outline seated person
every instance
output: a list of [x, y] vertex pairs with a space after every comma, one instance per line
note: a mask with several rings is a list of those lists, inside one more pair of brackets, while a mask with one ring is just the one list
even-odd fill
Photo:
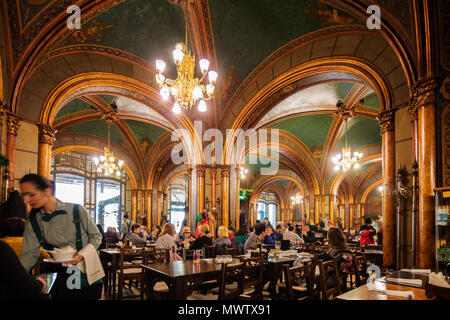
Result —
[[266, 229], [266, 235], [263, 240], [263, 244], [275, 244], [275, 241], [277, 241], [275, 237], [274, 230], [272, 226], [268, 226]]
[[302, 244], [304, 244], [303, 238], [302, 240], [294, 231], [294, 227], [293, 226], [289, 226], [288, 230], [284, 232], [283, 236], [283, 240], [288, 240], [292, 243], [291, 244], [296, 241], [297, 241]]
[[187, 227], [184, 227], [181, 233], [174, 236], [174, 239], [175, 241], [178, 245], [183, 246], [184, 244], [188, 244], [194, 241], [195, 241], [195, 239], [189, 227], [185, 226]]
[[[0, 222], [0, 239], [9, 245], [13, 249], [16, 254], [19, 259], [22, 252], [23, 236], [25, 228], [26, 223], [25, 219], [17, 217], [10, 217]], [[41, 246], [40, 251], [40, 258], [50, 258], [50, 256]]]
[[218, 229], [218, 237], [214, 242], [215, 247], [216, 245], [216, 255], [222, 255], [226, 254], [226, 252], [225, 248], [229, 248], [233, 245], [232, 244], [229, 238], [228, 229], [224, 226], [220, 226]]
[[208, 224], [203, 224], [201, 225], [200, 225], [198, 230], [199, 232], [199, 238], [196, 239], [192, 244], [190, 248], [190, 249], [201, 250], [203, 247], [208, 246], [212, 246], [213, 242]]
[[0, 255], [1, 259], [0, 268], [0, 301], [7, 300], [37, 300], [42, 298], [41, 294], [45, 288], [46, 282], [40, 278], [33, 278], [22, 265], [15, 251], [7, 244], [3, 241], [0, 241]]
[[309, 225], [304, 225], [302, 228], [302, 232], [301, 237], [305, 243], [315, 243], [315, 236], [314, 232], [310, 231], [310, 229]]
[[246, 227], [242, 226], [241, 226], [237, 232], [235, 239], [235, 243], [239, 243], [243, 245], [244, 245], [246, 241], [250, 234], [249, 233]]
[[281, 241], [283, 239], [283, 235], [281, 225], [277, 225], [274, 233], [275, 241]]
[[364, 224], [360, 229], [360, 246], [366, 246], [364, 245], [374, 244], [374, 237], [376, 233], [375, 227], [374, 229], [373, 227], [371, 218], [365, 218], [364, 220]]
[[171, 223], [165, 223], [163, 227], [162, 231], [157, 241], [156, 240], [155, 248], [158, 249], [170, 249], [175, 248], [175, 250], [177, 246], [174, 237], [175, 226]]
[[146, 232], [144, 232], [144, 237], [141, 237], [140, 234], [141, 230], [141, 226], [138, 224], [133, 224], [131, 227], [131, 233], [127, 234], [127, 239], [134, 244], [142, 245], [146, 243]]
[[246, 254], [248, 250], [256, 250], [261, 243], [266, 235], [266, 227], [264, 224], [260, 223], [255, 225], [254, 229], [254, 233], [251, 234], [246, 241], [244, 245], [244, 254]]
[[106, 241], [110, 243], [115, 243], [119, 242], [119, 235], [116, 230], [116, 228], [110, 227], [109, 228], [108, 226], [107, 231], [105, 234]]

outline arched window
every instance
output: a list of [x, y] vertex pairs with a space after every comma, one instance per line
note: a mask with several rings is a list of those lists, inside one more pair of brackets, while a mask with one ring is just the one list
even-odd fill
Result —
[[126, 197], [125, 185], [128, 178], [123, 170], [120, 178], [114, 178], [101, 176], [96, 172], [96, 168], [91, 156], [83, 153], [71, 152], [65, 152], [52, 157], [51, 165], [51, 176], [53, 181], [55, 181], [55, 196], [62, 201], [81, 204], [90, 212], [92, 218], [96, 224], [101, 224], [106, 232], [106, 227], [119, 227], [121, 217], [125, 211]]
[[275, 194], [268, 192], [262, 192], [258, 200], [257, 219], [261, 221], [265, 218], [269, 219], [270, 224], [274, 226], [277, 224], [277, 220], [279, 204], [278, 200]]

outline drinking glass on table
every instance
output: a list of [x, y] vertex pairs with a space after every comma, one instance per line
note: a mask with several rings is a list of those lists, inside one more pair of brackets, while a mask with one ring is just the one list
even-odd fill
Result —
[[278, 249], [278, 251], [281, 247], [281, 241], [275, 241], [275, 249]]

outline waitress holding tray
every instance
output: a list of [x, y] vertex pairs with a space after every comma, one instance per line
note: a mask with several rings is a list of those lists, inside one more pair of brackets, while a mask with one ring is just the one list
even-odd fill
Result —
[[[86, 209], [82, 206], [70, 203], [62, 202], [54, 197], [50, 181], [38, 174], [27, 174], [20, 181], [20, 187], [24, 202], [29, 204], [32, 209], [25, 228], [22, 253], [20, 259], [27, 272], [36, 264], [39, 259], [41, 246], [48, 250], [56, 248], [63, 248], [69, 246], [79, 251], [88, 244], [92, 244], [97, 251], [101, 243], [102, 236]], [[81, 274], [81, 289], [69, 288], [67, 279], [73, 274], [67, 273], [67, 267], [58, 264], [57, 269], [58, 275], [51, 292], [52, 299], [56, 300], [65, 299], [93, 300], [101, 298], [102, 280], [95, 282], [89, 286], [85, 275]], [[72, 261], [65, 262], [66, 265], [75, 265], [83, 259], [82, 255], [76, 254]]]

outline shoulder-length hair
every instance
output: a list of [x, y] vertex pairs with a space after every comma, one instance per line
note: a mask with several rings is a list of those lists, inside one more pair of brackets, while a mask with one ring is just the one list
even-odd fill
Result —
[[342, 230], [337, 227], [330, 227], [327, 234], [328, 243], [329, 247], [336, 249], [342, 250], [345, 249], [346, 241], [345, 242], [345, 237], [342, 231]]
[[201, 236], [205, 236], [210, 237], [212, 236], [210, 232], [210, 229], [208, 224], [204, 224], [199, 226], [199, 232]]
[[171, 235], [169, 236], [174, 236], [175, 227], [174, 226], [172, 223], [165, 223], [164, 225], [161, 233], [160, 236], [162, 236], [166, 234]]
[[228, 231], [227, 227], [223, 226], [219, 226], [218, 231], [218, 237], [222, 238], [226, 238], [229, 237]]

